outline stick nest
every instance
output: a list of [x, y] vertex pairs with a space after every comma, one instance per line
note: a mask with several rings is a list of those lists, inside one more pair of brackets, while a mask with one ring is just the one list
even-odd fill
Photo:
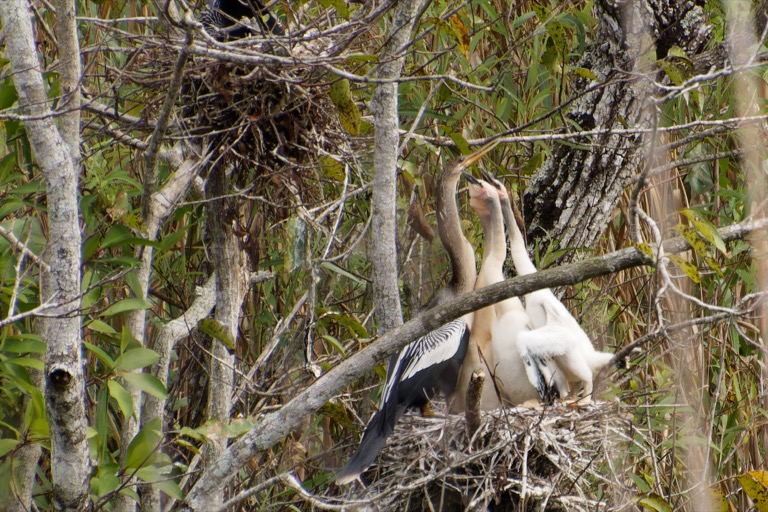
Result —
[[[228, 169], [239, 187], [250, 185], [255, 178], [276, 176], [294, 183], [300, 189], [314, 184], [304, 184], [300, 172], [309, 170], [319, 179], [339, 172], [333, 170], [317, 175], [318, 166], [339, 166], [355, 157], [349, 145], [350, 137], [340, 125], [336, 108], [329, 97], [330, 84], [337, 79], [308, 58], [289, 63], [279, 58], [270, 59], [269, 55], [288, 51], [263, 38], [230, 47], [217, 45], [215, 50], [231, 55], [231, 61], [190, 54], [185, 63], [181, 88], [166, 139], [168, 143], [183, 139], [197, 147], [209, 149], [211, 165]], [[179, 40], [169, 41], [159, 36], [134, 41], [137, 47], [131, 60], [119, 71], [121, 83], [141, 92], [131, 99], [139, 120], [130, 127], [130, 134], [138, 140], [147, 140], [162, 109], [183, 44]], [[252, 56], [252, 52], [263, 52], [267, 55], [261, 64], [244, 64], [237, 61], [238, 55]], [[101, 101], [110, 106], [124, 98], [113, 98]], [[208, 43], [198, 36], [197, 44], [204, 46]]]
[[448, 415], [440, 418], [424, 418], [416, 414], [408, 414], [399, 422], [395, 432], [383, 449], [377, 465], [366, 476], [374, 479], [374, 483], [364, 490], [350, 510], [431, 510], [454, 511], [475, 510], [514, 511], [599, 511], [613, 510], [611, 493], [626, 486], [620, 471], [612, 471], [609, 453], [630, 422], [617, 409], [617, 405], [604, 403], [572, 408], [559, 405], [541, 410], [519, 407], [484, 413], [481, 427], [471, 439], [467, 435], [465, 417]]

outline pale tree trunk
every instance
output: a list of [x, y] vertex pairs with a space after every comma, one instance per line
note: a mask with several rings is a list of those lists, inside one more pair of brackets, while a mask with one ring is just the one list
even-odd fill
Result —
[[[162, 225], [175, 210], [178, 204], [187, 194], [197, 174], [200, 159], [196, 156], [182, 160], [181, 155], [182, 150], [177, 146], [176, 150], [163, 153], [169, 165], [175, 172], [163, 187], [149, 195], [149, 206], [144, 222], [149, 240], [156, 240]], [[137, 430], [138, 425], [142, 426], [158, 416], [163, 424], [164, 401], [150, 395], [144, 395], [145, 403], [141, 403], [142, 394], [136, 388], [131, 388], [135, 409], [141, 413], [134, 418], [126, 418], [123, 426], [130, 431], [123, 435], [122, 447], [127, 447]], [[145, 246], [141, 256], [141, 262], [137, 270], [137, 277], [142, 289], [143, 299], [148, 297], [153, 251], [151, 246]], [[171, 348], [164, 337], [160, 345], [151, 347], [160, 354], [160, 360], [152, 371], [165, 385]], [[146, 318], [145, 309], [129, 313], [127, 324], [133, 336], [144, 345]], [[160, 506], [160, 491], [149, 486], [140, 490], [141, 510], [146, 511], [158, 510]], [[135, 501], [127, 496], [121, 495], [117, 500], [118, 510], [126, 511], [135, 509]], [[194, 328], [196, 322], [187, 328]]]
[[64, 1], [57, 5], [57, 32], [63, 93], [67, 95], [63, 102], [71, 112], [61, 118], [61, 129], [55, 126], [37, 57], [28, 3], [22, 0], [5, 0], [0, 3], [0, 17], [6, 38], [6, 56], [12, 63], [20, 109], [27, 118], [24, 122], [28, 137], [45, 180], [48, 217], [48, 242], [42, 258], [51, 268], [41, 268], [41, 301], [51, 300], [55, 305], [40, 322], [40, 333], [47, 346], [45, 365], [45, 393], [47, 413], [51, 431], [51, 469], [53, 485], [52, 499], [57, 510], [85, 510], [88, 503], [90, 464], [86, 437], [85, 384], [80, 338], [81, 322], [79, 314], [80, 296], [81, 237], [78, 214], [79, 119], [77, 85], [80, 74], [79, 53], [75, 28], [74, 5]]
[[[644, 0], [640, 2], [615, 2], [600, 0], [595, 2], [595, 16], [599, 21], [595, 42], [587, 50], [576, 66], [588, 69], [597, 79], [597, 83], [608, 82], [605, 86], [595, 87], [595, 82], [585, 78], [578, 79], [570, 96], [578, 98], [567, 109], [566, 116], [586, 131], [632, 128], [647, 129], [651, 127], [643, 103], [651, 93], [649, 80], [640, 80], [633, 74], [635, 59], [644, 57], [657, 40], [656, 58], [664, 58], [672, 46], [681, 46], [692, 58], [702, 51], [712, 29], [705, 23], [703, 10], [686, 0]], [[642, 135], [606, 133], [592, 138], [576, 139], [571, 142], [585, 145], [586, 149], [575, 148], [573, 144], [554, 144], [551, 155], [535, 175], [524, 196], [524, 214], [528, 227], [528, 239], [538, 241], [542, 250], [556, 239], [560, 248], [593, 247], [603, 233], [627, 187], [631, 185], [642, 169], [644, 152]], [[652, 13], [648, 28], [637, 25], [640, 12]], [[653, 40], [643, 37], [648, 32]], [[563, 259], [572, 260], [573, 254]]]
[[[229, 180], [223, 167], [217, 167], [211, 172], [206, 188], [206, 195], [209, 200], [207, 212], [207, 228], [210, 238], [210, 254], [216, 274], [216, 304], [215, 319], [226, 331], [232, 341], [236, 343], [238, 331], [240, 313], [247, 290], [248, 277], [246, 257], [239, 240], [233, 231], [233, 222], [238, 216], [236, 200], [226, 196], [230, 193]], [[220, 340], [212, 339], [209, 379], [207, 418], [227, 424], [230, 418], [231, 400], [234, 387], [234, 356]], [[212, 437], [205, 448], [205, 466], [208, 467], [223, 454], [227, 447], [227, 437]], [[220, 491], [209, 495], [208, 508], [222, 503], [224, 494]]]
[[[374, 299], [379, 332], [384, 333], [402, 323], [398, 277], [397, 228], [396, 216], [397, 196], [397, 168], [399, 139], [398, 98], [398, 87], [396, 82], [377, 83], [370, 104], [374, 119], [375, 136], [374, 167], [374, 182], [372, 206], [372, 233], [371, 256]], [[400, 79], [406, 46], [409, 42], [423, 0], [404, 0], [397, 3], [389, 40], [381, 57], [382, 64], [376, 76], [380, 79], [395, 80]]]

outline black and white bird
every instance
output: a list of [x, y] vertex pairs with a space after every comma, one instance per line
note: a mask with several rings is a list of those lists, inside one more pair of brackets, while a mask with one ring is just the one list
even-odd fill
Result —
[[[593, 389], [593, 375], [612, 360], [614, 354], [596, 351], [591, 340], [568, 310], [550, 289], [541, 289], [525, 295], [525, 308], [530, 324], [530, 331], [517, 337], [516, 344], [526, 362], [531, 382], [535, 382], [543, 374], [549, 385], [556, 388], [561, 398], [575, 400], [580, 396], [583, 402], [590, 401]], [[485, 178], [498, 190], [510, 246], [511, 255], [517, 274], [522, 275], [535, 274], [538, 270], [528, 254], [525, 242], [515, 217], [512, 203], [504, 186], [489, 174]], [[501, 325], [498, 332], [503, 333], [505, 329]]]
[[[348, 462], [336, 475], [336, 482], [341, 485], [354, 481], [373, 461], [387, 438], [394, 430], [395, 425], [408, 407], [421, 407], [423, 413], [427, 415], [429, 401], [440, 390], [448, 396], [455, 390], [459, 369], [466, 354], [470, 332], [472, 314], [447, 323], [406, 346], [391, 358], [379, 409], [368, 422], [359, 446]], [[438, 231], [451, 263], [452, 271], [451, 281], [439, 292], [428, 307], [433, 307], [472, 290], [476, 279], [474, 251], [462, 231], [456, 201], [457, 185], [462, 172], [493, 148], [487, 146], [472, 154], [460, 157], [444, 168], [437, 181], [437, 202], [436, 206]]]
[[[200, 21], [206, 30], [223, 40], [232, 40], [241, 39], [253, 35], [272, 33], [280, 36], [284, 32], [280, 23], [264, 5], [260, 0], [208, 0], [207, 5], [200, 16]], [[255, 20], [256, 26], [243, 22], [243, 18]]]

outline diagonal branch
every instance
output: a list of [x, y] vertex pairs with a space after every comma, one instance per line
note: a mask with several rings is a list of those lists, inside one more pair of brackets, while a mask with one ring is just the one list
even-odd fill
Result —
[[[279, 410], [259, 417], [254, 428], [230, 446], [220, 458], [212, 464], [190, 492], [185, 501], [186, 510], [199, 510], [209, 493], [215, 492], [228, 482], [246, 462], [258, 452], [269, 448], [289, 434], [308, 415], [313, 413], [344, 388], [371, 371], [377, 363], [413, 340], [449, 321], [481, 308], [514, 296], [521, 296], [539, 289], [570, 285], [637, 266], [652, 265], [651, 259], [638, 249], [630, 247], [605, 255], [528, 275], [508, 279], [462, 296], [427, 311], [399, 327], [386, 333], [374, 343], [350, 357], [321, 377]], [[748, 220], [719, 230], [719, 234], [725, 242], [742, 239], [755, 231], [768, 229], [768, 218], [757, 221]], [[674, 238], [663, 243], [665, 253], [678, 253], [691, 249], [684, 238]]]

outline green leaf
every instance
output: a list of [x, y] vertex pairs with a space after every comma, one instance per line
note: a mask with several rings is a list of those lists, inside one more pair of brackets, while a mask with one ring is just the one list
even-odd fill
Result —
[[95, 497], [99, 498], [117, 489], [121, 483], [119, 477], [117, 476], [118, 470], [117, 464], [111, 463], [103, 463], [98, 465], [97, 475], [92, 478], [90, 482], [90, 494]]
[[126, 274], [124, 278], [135, 298], [136, 297], [142, 297], [143, 293], [140, 281], [135, 271], [131, 271]]
[[151, 465], [140, 468], [135, 475], [141, 480], [148, 483], [175, 499], [179, 500], [183, 499], [182, 491], [176, 482], [167, 476], [173, 471], [173, 466], [169, 463], [160, 466], [156, 461]]
[[129, 299], [124, 299], [114, 304], [105, 310], [102, 314], [103, 317], [110, 317], [122, 313], [150, 308], [152, 305], [148, 300], [137, 298], [127, 298]]
[[223, 344], [228, 350], [233, 351], [235, 348], [235, 344], [228, 331], [220, 322], [212, 318], [204, 318], [199, 321], [197, 328], [203, 332], [211, 336]]
[[360, 127], [361, 115], [359, 110], [352, 98], [349, 80], [342, 78], [332, 83], [329, 93], [329, 97], [336, 107], [340, 122], [343, 128], [349, 133], [354, 136], [360, 135]]
[[84, 346], [106, 365], [109, 369], [113, 369], [115, 366], [115, 362], [105, 351], [98, 347], [88, 342], [83, 342]]
[[108, 390], [107, 386], [102, 386], [98, 389], [97, 400], [97, 405], [95, 427], [98, 434], [98, 439], [97, 452], [99, 461], [104, 461], [108, 459], [107, 444], [109, 437], [109, 409]]
[[127, 242], [134, 237], [133, 233], [127, 227], [120, 224], [116, 224], [112, 226], [104, 237], [101, 243], [101, 248], [104, 249]]
[[9, 337], [2, 346], [3, 352], [10, 353], [31, 353], [44, 354], [46, 349], [46, 344], [37, 335], [25, 334], [24, 335], [20, 335]]
[[682, 210], [681, 213], [686, 216], [701, 236], [708, 240], [717, 250], [723, 254], [727, 254], [727, 249], [724, 242], [717, 229], [717, 228], [708, 221], [698, 216], [693, 210]]
[[99, 333], [103, 334], [112, 335], [116, 335], [117, 331], [113, 327], [106, 323], [100, 320], [96, 319], [87, 324], [87, 328]]
[[343, 426], [344, 429], [350, 431], [355, 431], [356, 428], [345, 407], [339, 403], [332, 401], [328, 401], [318, 411], [319, 413], [329, 417], [333, 423]]
[[639, 499], [636, 502], [644, 508], [656, 512], [672, 512], [673, 510], [672, 506], [663, 498], [659, 495], [655, 493], [652, 493], [647, 496]]
[[581, 67], [573, 70], [573, 74], [587, 79], [591, 81], [597, 82], [598, 80], [597, 76], [590, 70], [586, 68]]
[[359, 338], [370, 338], [369, 334], [366, 328], [355, 318], [351, 316], [337, 313], [329, 313], [324, 315], [323, 315], [321, 319], [324, 324], [326, 323], [331, 324], [335, 323], [346, 328]]
[[28, 440], [39, 442], [50, 449], [50, 425], [45, 417], [37, 417], [28, 423], [29, 427], [28, 434]]
[[345, 175], [344, 168], [340, 162], [330, 156], [324, 155], [318, 159], [318, 170], [322, 172], [325, 177], [333, 181], [342, 182]]
[[167, 495], [179, 501], [183, 501], [184, 497], [181, 489], [175, 480], [168, 479], [164, 479], [153, 483], [152, 486], [160, 490]]
[[115, 361], [115, 369], [119, 371], [130, 371], [146, 367], [156, 363], [159, 361], [159, 355], [153, 350], [145, 348], [134, 348], [126, 351]]
[[350, 279], [361, 285], [366, 285], [366, 281], [360, 278], [338, 266], [333, 263], [325, 261], [327, 262], [321, 262], [321, 266], [326, 269], [332, 271]]
[[352, 53], [345, 56], [348, 63], [364, 62], [365, 63], [375, 63], [379, 61], [379, 56], [366, 53], [361, 53]]
[[0, 439], [0, 457], [2, 457], [9, 453], [16, 448], [19, 443], [18, 439]]
[[142, 346], [131, 333], [127, 326], [123, 326], [121, 334], [120, 345], [120, 352], [123, 353], [130, 349], [137, 348], [141, 348]]
[[344, 0], [319, 0], [320, 5], [325, 8], [329, 8], [331, 7], [335, 8], [339, 16], [346, 20], [350, 19], [349, 18], [349, 8]]
[[710, 507], [713, 512], [730, 512], [730, 508], [727, 500], [723, 492], [718, 489], [714, 488], [708, 488], [706, 494], [707, 494], [706, 498]]
[[177, 245], [185, 236], [192, 225], [188, 224], [172, 233], [166, 234], [160, 241], [161, 249], [166, 250], [170, 249]]
[[461, 133], [455, 132], [453, 130], [445, 129], [446, 133], [451, 140], [457, 145], [462, 154], [469, 154], [471, 151], [468, 141], [463, 137]]
[[707, 252], [707, 246], [702, 238], [697, 231], [683, 224], [679, 224], [675, 226], [676, 231], [682, 235], [697, 255], [704, 257]]
[[3, 362], [6, 364], [16, 364], [16, 365], [35, 369], [40, 371], [44, 371], [44, 363], [42, 360], [30, 357], [21, 357], [17, 358], [10, 358]]
[[167, 391], [165, 387], [157, 378], [150, 374], [146, 373], [125, 373], [120, 376], [121, 378], [131, 385], [145, 392], [162, 400], [167, 399]]
[[111, 378], [108, 382], [109, 393], [116, 401], [125, 418], [130, 418], [134, 415], [133, 403], [131, 395], [120, 383]]
[[0, 85], [0, 110], [6, 109], [12, 106], [16, 102], [17, 98], [17, 93], [15, 87], [11, 81], [6, 81], [6, 83]]
[[339, 341], [339, 340], [334, 337], [330, 335], [325, 334], [321, 336], [325, 340], [343, 357], [345, 357], [345, 352], [343, 346]]
[[146, 464], [155, 451], [162, 436], [161, 422], [159, 418], [154, 418], [148, 422], [144, 426], [136, 435], [130, 443], [126, 452], [125, 469], [136, 469]]

